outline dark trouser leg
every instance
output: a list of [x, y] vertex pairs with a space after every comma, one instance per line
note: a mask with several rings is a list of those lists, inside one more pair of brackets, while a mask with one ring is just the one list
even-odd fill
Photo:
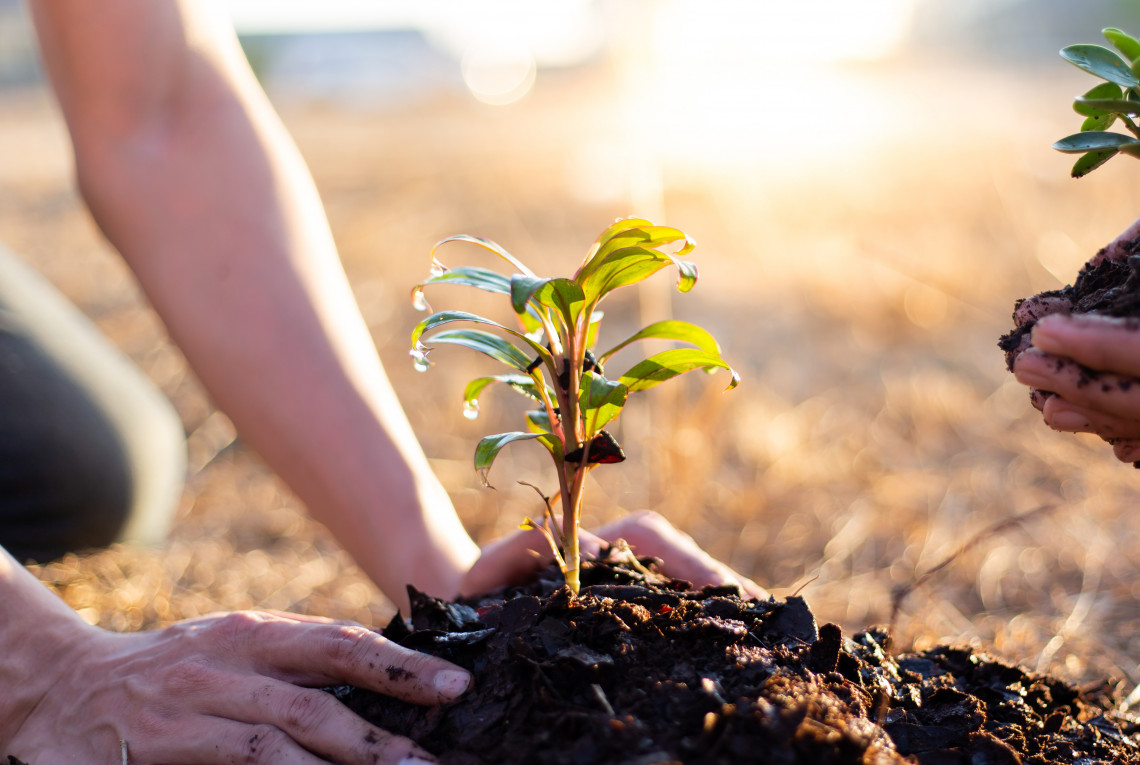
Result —
[[75, 551], [128, 539], [152, 543], [163, 539], [180, 495], [185, 471], [185, 447], [181, 424], [163, 395], [72, 306], [35, 272], [9, 252], [0, 248], [0, 542], [16, 559], [44, 561]]

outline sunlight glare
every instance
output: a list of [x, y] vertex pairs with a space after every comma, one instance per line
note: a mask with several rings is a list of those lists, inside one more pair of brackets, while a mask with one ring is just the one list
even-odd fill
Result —
[[[806, 0], [793, 4], [750, 1], [707, 3], [690, 0], [671, 0], [644, 6], [653, 30], [652, 48], [629, 54], [649, 59], [629, 65], [649, 77], [630, 77], [634, 98], [629, 120], [635, 143], [651, 142], [660, 157], [693, 162], [705, 168], [735, 168], [759, 161], [799, 162], [844, 150], [887, 129], [891, 117], [883, 105], [887, 95], [845, 64], [885, 59], [898, 50], [908, 31], [915, 0], [866, 0], [857, 4], [842, 0]], [[668, 117], [647, 126], [647, 114], [661, 110], [661, 104], [668, 105]]]

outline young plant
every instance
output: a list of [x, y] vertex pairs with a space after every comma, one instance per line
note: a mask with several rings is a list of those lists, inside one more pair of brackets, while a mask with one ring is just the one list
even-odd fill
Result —
[[[622, 462], [626, 456], [606, 427], [618, 417], [629, 396], [697, 368], [710, 372], [723, 368], [730, 372], [729, 390], [738, 384], [739, 376], [722, 358], [718, 344], [706, 330], [685, 321], [669, 320], [653, 323], [599, 354], [592, 351], [603, 314], [597, 307], [614, 290], [640, 282], [670, 265], [678, 269], [677, 290], [687, 292], [697, 283], [696, 265], [681, 259], [696, 246], [681, 231], [634, 218], [620, 220], [603, 231], [571, 278], [541, 278], [500, 246], [485, 239], [464, 235], [447, 238], [433, 247], [431, 276], [412, 290], [413, 302], [421, 310], [431, 310], [424, 298], [424, 287], [445, 284], [464, 285], [507, 296], [519, 327], [513, 328], [468, 312], [444, 311], [432, 313], [415, 327], [411, 339], [416, 368], [425, 372], [431, 365], [424, 339], [429, 332], [431, 344], [452, 344], [474, 349], [512, 369], [510, 373], [472, 379], [464, 391], [464, 415], [472, 419], [478, 415], [478, 398], [490, 384], [507, 385], [537, 406], [525, 413], [527, 429], [484, 437], [476, 447], [474, 464], [485, 486], [491, 465], [504, 446], [522, 440], [536, 440], [545, 447], [554, 462], [559, 486], [555, 499], [543, 496], [544, 512], [542, 523], [527, 518], [522, 527], [538, 529], [546, 537], [572, 591], [579, 592], [579, 527], [585, 476], [598, 465]], [[516, 271], [509, 275], [473, 266], [445, 268], [434, 255], [441, 245], [455, 241], [472, 243], [500, 257]], [[618, 351], [647, 338], [682, 342], [686, 346], [662, 351], [632, 366], [615, 380], [605, 376], [603, 367]], [[440, 328], [458, 322], [492, 327], [493, 332], [475, 328]], [[561, 530], [554, 519], [553, 504], [560, 502]]]
[[[1072, 45], [1062, 49], [1061, 55], [1076, 66], [1104, 81], [1074, 100], [1073, 109], [1085, 118], [1079, 133], [1065, 137], [1054, 143], [1053, 147], [1061, 152], [1081, 154], [1070, 172], [1074, 178], [1082, 177], [1118, 154], [1124, 154], [1140, 158], [1140, 129], [1133, 118], [1140, 113], [1140, 41], [1116, 28], [1105, 28], [1102, 35], [1120, 52], [1095, 44]], [[1118, 120], [1132, 135], [1108, 131]]]

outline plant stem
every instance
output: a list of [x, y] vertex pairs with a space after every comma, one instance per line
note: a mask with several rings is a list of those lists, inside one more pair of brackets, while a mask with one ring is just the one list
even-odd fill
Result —
[[[582, 463], [575, 467], [573, 481], [570, 489], [569, 502], [563, 506], [563, 533], [565, 568], [564, 572], [567, 585], [576, 596], [580, 589], [580, 573], [581, 561], [579, 541], [579, 529], [581, 513], [583, 480], [588, 469], [586, 461], [588, 454], [584, 454]], [[585, 448], [586, 453], [589, 449], [588, 443]]]

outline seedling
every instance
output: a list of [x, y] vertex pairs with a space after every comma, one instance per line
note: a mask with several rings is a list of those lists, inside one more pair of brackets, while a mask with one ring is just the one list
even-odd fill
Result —
[[[1074, 100], [1073, 109], [1085, 118], [1080, 132], [1061, 139], [1052, 145], [1061, 152], [1081, 154], [1070, 172], [1074, 178], [1079, 178], [1099, 167], [1118, 154], [1124, 154], [1140, 158], [1140, 127], [1136, 124], [1135, 116], [1140, 113], [1140, 41], [1117, 28], [1105, 28], [1102, 34], [1120, 53], [1096, 44], [1071, 45], [1061, 50], [1061, 56], [1083, 70], [1104, 81]], [[1108, 131], [1118, 120], [1132, 135]]]
[[[538, 406], [525, 413], [527, 430], [486, 436], [476, 445], [474, 465], [485, 487], [493, 461], [506, 445], [523, 440], [538, 440], [552, 456], [558, 480], [558, 494], [553, 498], [542, 495], [544, 510], [541, 523], [527, 517], [522, 526], [539, 530], [547, 539], [571, 589], [578, 593], [580, 564], [579, 527], [585, 477], [595, 466], [625, 461], [624, 451], [605, 427], [617, 419], [631, 393], [641, 392], [697, 368], [711, 373], [723, 368], [731, 375], [728, 390], [737, 386], [740, 377], [723, 359], [717, 342], [706, 330], [687, 322], [672, 319], [653, 323], [599, 354], [593, 351], [603, 313], [597, 307], [615, 289], [636, 284], [667, 267], [677, 268], [677, 290], [688, 293], [699, 277], [695, 265], [683, 259], [696, 245], [681, 231], [633, 218], [620, 220], [603, 231], [571, 278], [541, 278], [498, 244], [463, 234], [442, 240], [432, 250], [431, 276], [412, 290], [413, 303], [421, 310], [431, 310], [424, 298], [424, 287], [445, 284], [464, 285], [507, 296], [519, 327], [513, 328], [465, 311], [433, 312], [412, 331], [412, 354], [417, 370], [428, 371], [430, 347], [422, 341], [429, 332], [431, 344], [453, 344], [476, 350], [514, 370], [510, 373], [475, 378], [464, 390], [464, 416], [477, 418], [479, 396], [492, 384], [506, 385]], [[516, 271], [509, 275], [471, 265], [448, 269], [435, 257], [440, 245], [455, 241], [471, 243], [500, 257]], [[606, 378], [603, 368], [617, 352], [638, 341], [649, 339], [676, 341], [686, 346], [658, 352], [631, 367], [616, 380]], [[439, 328], [455, 322], [490, 326], [494, 331], [470, 328]], [[560, 505], [561, 529], [554, 516], [554, 502]]]

